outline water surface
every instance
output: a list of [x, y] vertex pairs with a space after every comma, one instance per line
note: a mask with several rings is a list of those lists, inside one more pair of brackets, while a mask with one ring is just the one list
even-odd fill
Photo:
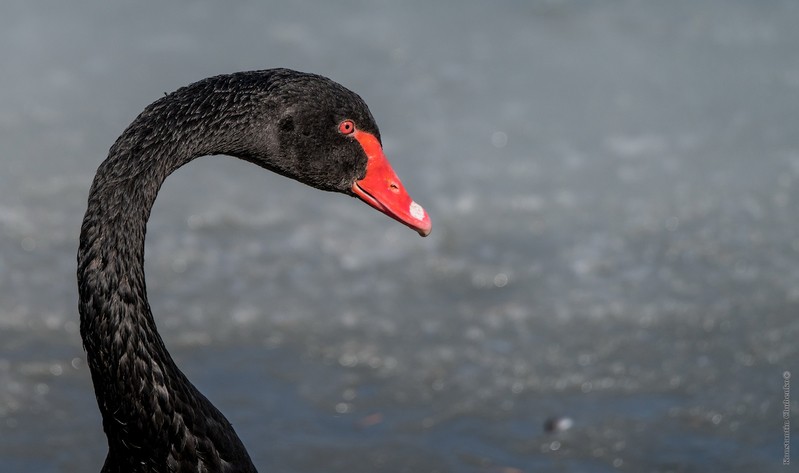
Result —
[[[261, 471], [608, 472], [783, 471], [783, 372], [799, 373], [799, 218], [799, 55], [799, 9], [795, 2], [680, 1], [672, 2], [361, 2], [269, 4], [265, 2], [4, 2], [0, 10], [0, 163], [0, 472], [99, 471], [107, 449], [78, 333], [75, 276], [77, 239], [91, 177], [116, 137], [145, 106], [166, 92], [212, 74], [281, 66], [327, 75], [363, 95], [380, 125], [387, 154], [412, 195], [433, 216], [434, 233], [425, 240], [353, 199], [317, 192], [227, 157], [203, 158], [169, 177], [156, 204], [148, 230], [146, 266], [151, 303], [164, 339], [181, 367], [232, 421]], [[555, 435], [543, 432], [544, 421], [555, 415], [574, 419], [572, 429]]]

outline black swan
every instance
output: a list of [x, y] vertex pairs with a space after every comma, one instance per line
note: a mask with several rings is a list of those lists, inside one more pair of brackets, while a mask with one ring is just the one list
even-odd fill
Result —
[[432, 228], [427, 213], [409, 197], [383, 154], [378, 127], [362, 98], [326, 77], [282, 69], [219, 75], [188, 85], [153, 102], [134, 120], [111, 147], [107, 158], [99, 167], [91, 187], [80, 236], [77, 271], [79, 294], [80, 330], [109, 447], [102, 472], [255, 472], [247, 451], [226, 418], [193, 386], [174, 362], [159, 335], [147, 299], [144, 272], [144, 244], [146, 224], [157, 193], [165, 178], [179, 167], [200, 156], [222, 154], [237, 157], [319, 189], [353, 196], [426, 236]]

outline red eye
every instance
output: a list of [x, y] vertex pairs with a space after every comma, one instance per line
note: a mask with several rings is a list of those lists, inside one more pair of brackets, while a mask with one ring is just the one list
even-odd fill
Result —
[[345, 120], [340, 123], [338, 128], [340, 133], [347, 135], [354, 133], [355, 129], [355, 125], [353, 121], [351, 120]]

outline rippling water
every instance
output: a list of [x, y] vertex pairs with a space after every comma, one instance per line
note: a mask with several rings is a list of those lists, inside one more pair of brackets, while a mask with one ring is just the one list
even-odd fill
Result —
[[[162, 93], [215, 73], [283, 66], [328, 75], [364, 96], [380, 124], [387, 154], [412, 195], [433, 215], [434, 232], [425, 240], [353, 199], [317, 192], [230, 158], [203, 158], [168, 179], [148, 225], [147, 268], [150, 297], [160, 330], [181, 367], [232, 421], [261, 471], [592, 472], [783, 471], [783, 372], [799, 373], [799, 132], [799, 8], [795, 2], [682, 1], [670, 2], [340, 2], [269, 5], [264, 2], [79, 3], [6, 1], [0, 8], [0, 346], [0, 472], [99, 471], [107, 450], [78, 333], [75, 279], [77, 237], [92, 174], [126, 124]], [[568, 416], [574, 427], [558, 434], [543, 432], [546, 419]]]

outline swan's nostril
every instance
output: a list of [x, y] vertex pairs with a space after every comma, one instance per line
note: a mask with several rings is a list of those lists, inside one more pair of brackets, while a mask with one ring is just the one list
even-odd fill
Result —
[[389, 185], [390, 190], [394, 193], [399, 193], [400, 189], [397, 183], [392, 181]]

